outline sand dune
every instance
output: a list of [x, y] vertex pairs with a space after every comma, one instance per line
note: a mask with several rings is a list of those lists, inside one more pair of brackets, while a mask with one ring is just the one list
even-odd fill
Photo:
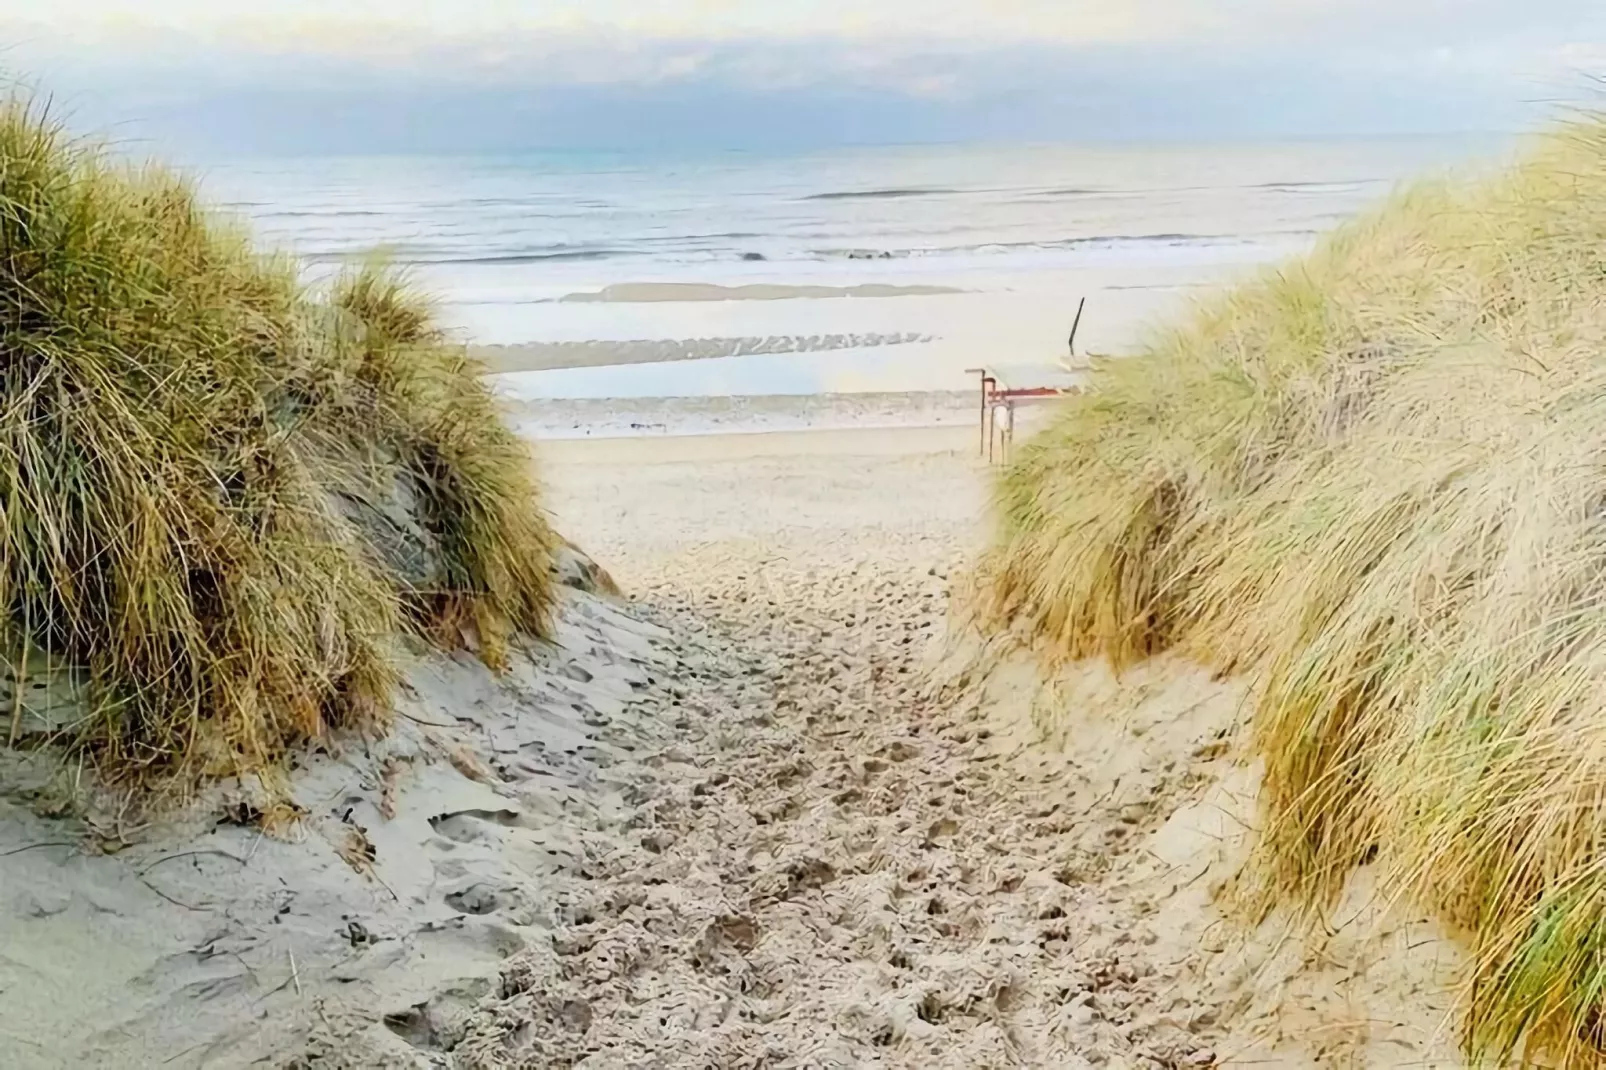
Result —
[[[1005, 636], [984, 642], [964, 613], [989, 483], [962, 394], [901, 403], [966, 425], [883, 433], [862, 426], [898, 407], [882, 397], [820, 403], [816, 416], [854, 423], [855, 431], [551, 443], [542, 458], [553, 492], [542, 493], [495, 400], [396, 276], [368, 267], [306, 292], [286, 263], [258, 258], [168, 178], [116, 172], [12, 103], [0, 126], [7, 192], [35, 225], [11, 227], [14, 312], [5, 340], [23, 381], [61, 384], [8, 410], [10, 639], [0, 650], [0, 1063], [6, 1067], [483, 1070], [752, 1067], [972, 1067], [1457, 1066], [1439, 1026], [1460, 957], [1433, 924], [1374, 902], [1368, 853], [1352, 849], [1344, 908], [1317, 947], [1290, 940], [1278, 917], [1231, 941], [1222, 912], [1276, 773], [1238, 765], [1243, 688], [1156, 657], [1122, 676], [1086, 664], [1045, 668]], [[949, 293], [941, 287], [625, 286], [575, 300], [770, 300]], [[1542, 949], [1563, 965], [1592, 962], [1593, 900], [1571, 895]], [[1589, 455], [1558, 455], [1588, 531], [1599, 504]], [[908, 335], [733, 340], [738, 353], [870, 344]], [[1580, 1064], [1597, 1022], [1587, 1006], [1568, 1037]], [[552, 535], [547, 510], [624, 581]], [[1350, 425], [1323, 393], [1324, 427]], [[65, 302], [89, 278], [102, 300]], [[1128, 627], [1133, 599], [1103, 617]]]

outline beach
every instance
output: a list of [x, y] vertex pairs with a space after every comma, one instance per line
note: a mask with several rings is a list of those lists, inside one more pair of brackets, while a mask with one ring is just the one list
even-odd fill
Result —
[[[974, 386], [965, 370], [983, 363], [1039, 363], [1063, 359], [1084, 298], [1076, 345], [1079, 353], [1126, 353], [1208, 291], [1309, 247], [1320, 233], [1422, 169], [1461, 166], [1493, 151], [1486, 142], [1433, 138], [1189, 145], [889, 146], [811, 153], [617, 154], [226, 161], [208, 169], [206, 189], [271, 243], [293, 252], [316, 279], [376, 253], [397, 264], [434, 298], [442, 327], [497, 372], [501, 391], [516, 401], [699, 398], [954, 392]], [[550, 421], [531, 426], [532, 434], [559, 430]], [[746, 430], [781, 429], [759, 420]]]
[[[818, 1067], [1155, 1066], [1462, 1066], [1443, 1028], [1457, 952], [1421, 917], [1381, 913], [1361, 895], [1313, 960], [1278, 918], [1238, 939], [1216, 905], [1254, 826], [1254, 777], [1231, 757], [1242, 691], [1170, 658], [1123, 675], [1083, 665], [1055, 677], [967, 631], [953, 598], [986, 531], [987, 470], [969, 427], [608, 439], [549, 443], [540, 462], [553, 519], [619, 586], [574, 572], [554, 644], [531, 647], [500, 680], [463, 658], [416, 661], [395, 735], [381, 744], [307, 757], [290, 783], [310, 810], [286, 842], [229, 821], [241, 796], [228, 786], [105, 854], [82, 853], [55, 823], [7, 801], [0, 814], [10, 855], [0, 877], [8, 1033], [30, 1066], [120, 1066], [154, 1052], [173, 1066], [242, 1066], [267, 1057], [306, 1067], [741, 1066], [778, 1061]], [[121, 935], [91, 986], [81, 984], [86, 911]], [[13, 755], [7, 781], [35, 783], [42, 770]], [[370, 847], [357, 865], [343, 851], [355, 828]]]
[[211, 5], [80, 0], [5, 15], [16, 73], [0, 108], [0, 1070], [1606, 1070], [1606, 113], [1592, 100], [1606, 20], [1572, 0], [1525, 5], [1053, 4], [620, 3]]
[[[369, 592], [435, 624], [374, 635], [363, 680], [392, 690], [374, 719], [276, 743], [272, 761], [205, 778], [177, 806], [74, 771], [59, 737], [85, 719], [80, 668], [22, 654], [0, 680], [18, 746], [0, 749], [0, 1028], [25, 1067], [529, 1068], [740, 1067], [1458, 1067], [1451, 994], [1466, 958], [1428, 915], [1351, 883], [1315, 944], [1297, 915], [1235, 916], [1232, 888], [1258, 830], [1260, 769], [1243, 763], [1247, 685], [1168, 653], [1124, 670], [1037, 655], [1031, 635], [978, 627], [975, 568], [997, 536], [996, 471], [979, 456], [975, 366], [1065, 359], [1083, 295], [1076, 355], [1120, 358], [1193, 300], [1311, 243], [1323, 220], [1385, 184], [1391, 163], [1332, 147], [1289, 157], [1228, 150], [987, 158], [885, 151], [850, 165], [744, 160], [661, 181], [660, 201], [623, 209], [658, 173], [473, 164], [375, 172], [350, 161], [276, 172], [249, 209], [297, 235], [308, 274], [345, 264], [363, 241], [391, 237], [440, 320], [402, 305], [424, 348], [452, 393], [427, 405], [401, 390], [392, 410], [418, 422], [374, 432], [369, 459], [426, 436], [378, 485], [342, 454], [305, 493], [353, 526], [330, 544], [394, 586]], [[521, 553], [458, 563], [454, 597], [422, 599], [412, 575], [433, 576], [440, 510], [502, 518], [480, 548]], [[481, 597], [513, 564], [524, 570], [526, 625], [515, 630]], [[341, 314], [413, 299], [382, 276], [345, 277]], [[452, 481], [435, 477], [464, 420], [484, 437]], [[326, 450], [365, 410], [357, 393], [303, 447]], [[236, 338], [248, 397], [257, 365], [250, 307]], [[484, 500], [419, 503], [417, 485], [482, 491]], [[329, 382], [345, 382], [335, 333], [319, 342]], [[349, 657], [321, 631], [297, 650]], [[536, 484], [525, 476], [517, 434], [534, 445]], [[1051, 410], [1022, 413], [1023, 438]]]

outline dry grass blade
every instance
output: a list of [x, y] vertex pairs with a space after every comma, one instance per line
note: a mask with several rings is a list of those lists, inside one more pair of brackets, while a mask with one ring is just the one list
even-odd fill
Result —
[[256, 251], [245, 234], [205, 211], [186, 183], [160, 170], [114, 168], [92, 147], [72, 141], [23, 99], [0, 104], [0, 594], [9, 645], [83, 670], [92, 682], [93, 710], [78, 730], [78, 745], [102, 752], [107, 770], [218, 773], [271, 768], [289, 746], [332, 728], [382, 727], [396, 673], [392, 636], [410, 618], [455, 645], [470, 637], [494, 665], [512, 631], [546, 632], [552, 596], [549, 535], [524, 447], [503, 422], [477, 369], [433, 327], [428, 308], [383, 268], [371, 268], [324, 291], [307, 291], [290, 261]]

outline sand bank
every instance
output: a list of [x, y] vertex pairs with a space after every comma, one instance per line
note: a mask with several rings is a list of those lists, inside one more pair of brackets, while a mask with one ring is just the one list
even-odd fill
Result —
[[904, 332], [854, 333], [804, 336], [797, 335], [608, 341], [531, 342], [519, 344], [472, 346], [470, 351], [496, 373], [621, 365], [785, 353], [813, 353], [909, 344], [932, 340], [930, 335]]
[[912, 296], [938, 296], [966, 292], [953, 287], [932, 285], [863, 284], [846, 286], [768, 284], [753, 284], [730, 286], [700, 283], [642, 283], [609, 284], [598, 291], [572, 293], [559, 298], [562, 303], [633, 303], [810, 300], [845, 298], [882, 298]]

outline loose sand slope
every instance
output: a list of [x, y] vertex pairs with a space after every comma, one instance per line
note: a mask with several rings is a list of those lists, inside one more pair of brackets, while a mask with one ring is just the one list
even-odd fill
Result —
[[626, 807], [607, 768], [650, 739], [661, 746], [668, 727], [640, 715], [663, 672], [653, 630], [596, 597], [570, 595], [551, 646], [517, 658], [501, 680], [469, 657], [431, 654], [412, 660], [396, 731], [380, 743], [344, 740], [337, 750], [305, 755], [289, 782], [306, 812], [289, 841], [264, 836], [253, 824], [263, 795], [235, 781], [223, 782], [180, 818], [149, 825], [112, 798], [76, 817], [58, 755], [0, 752], [0, 1045], [7, 1067], [282, 1066], [315, 1034], [314, 1053], [338, 1053], [335, 1065], [411, 1066], [442, 1017], [495, 990], [500, 965], [529, 944], [544, 942], [554, 876], [578, 864], [576, 831]]

